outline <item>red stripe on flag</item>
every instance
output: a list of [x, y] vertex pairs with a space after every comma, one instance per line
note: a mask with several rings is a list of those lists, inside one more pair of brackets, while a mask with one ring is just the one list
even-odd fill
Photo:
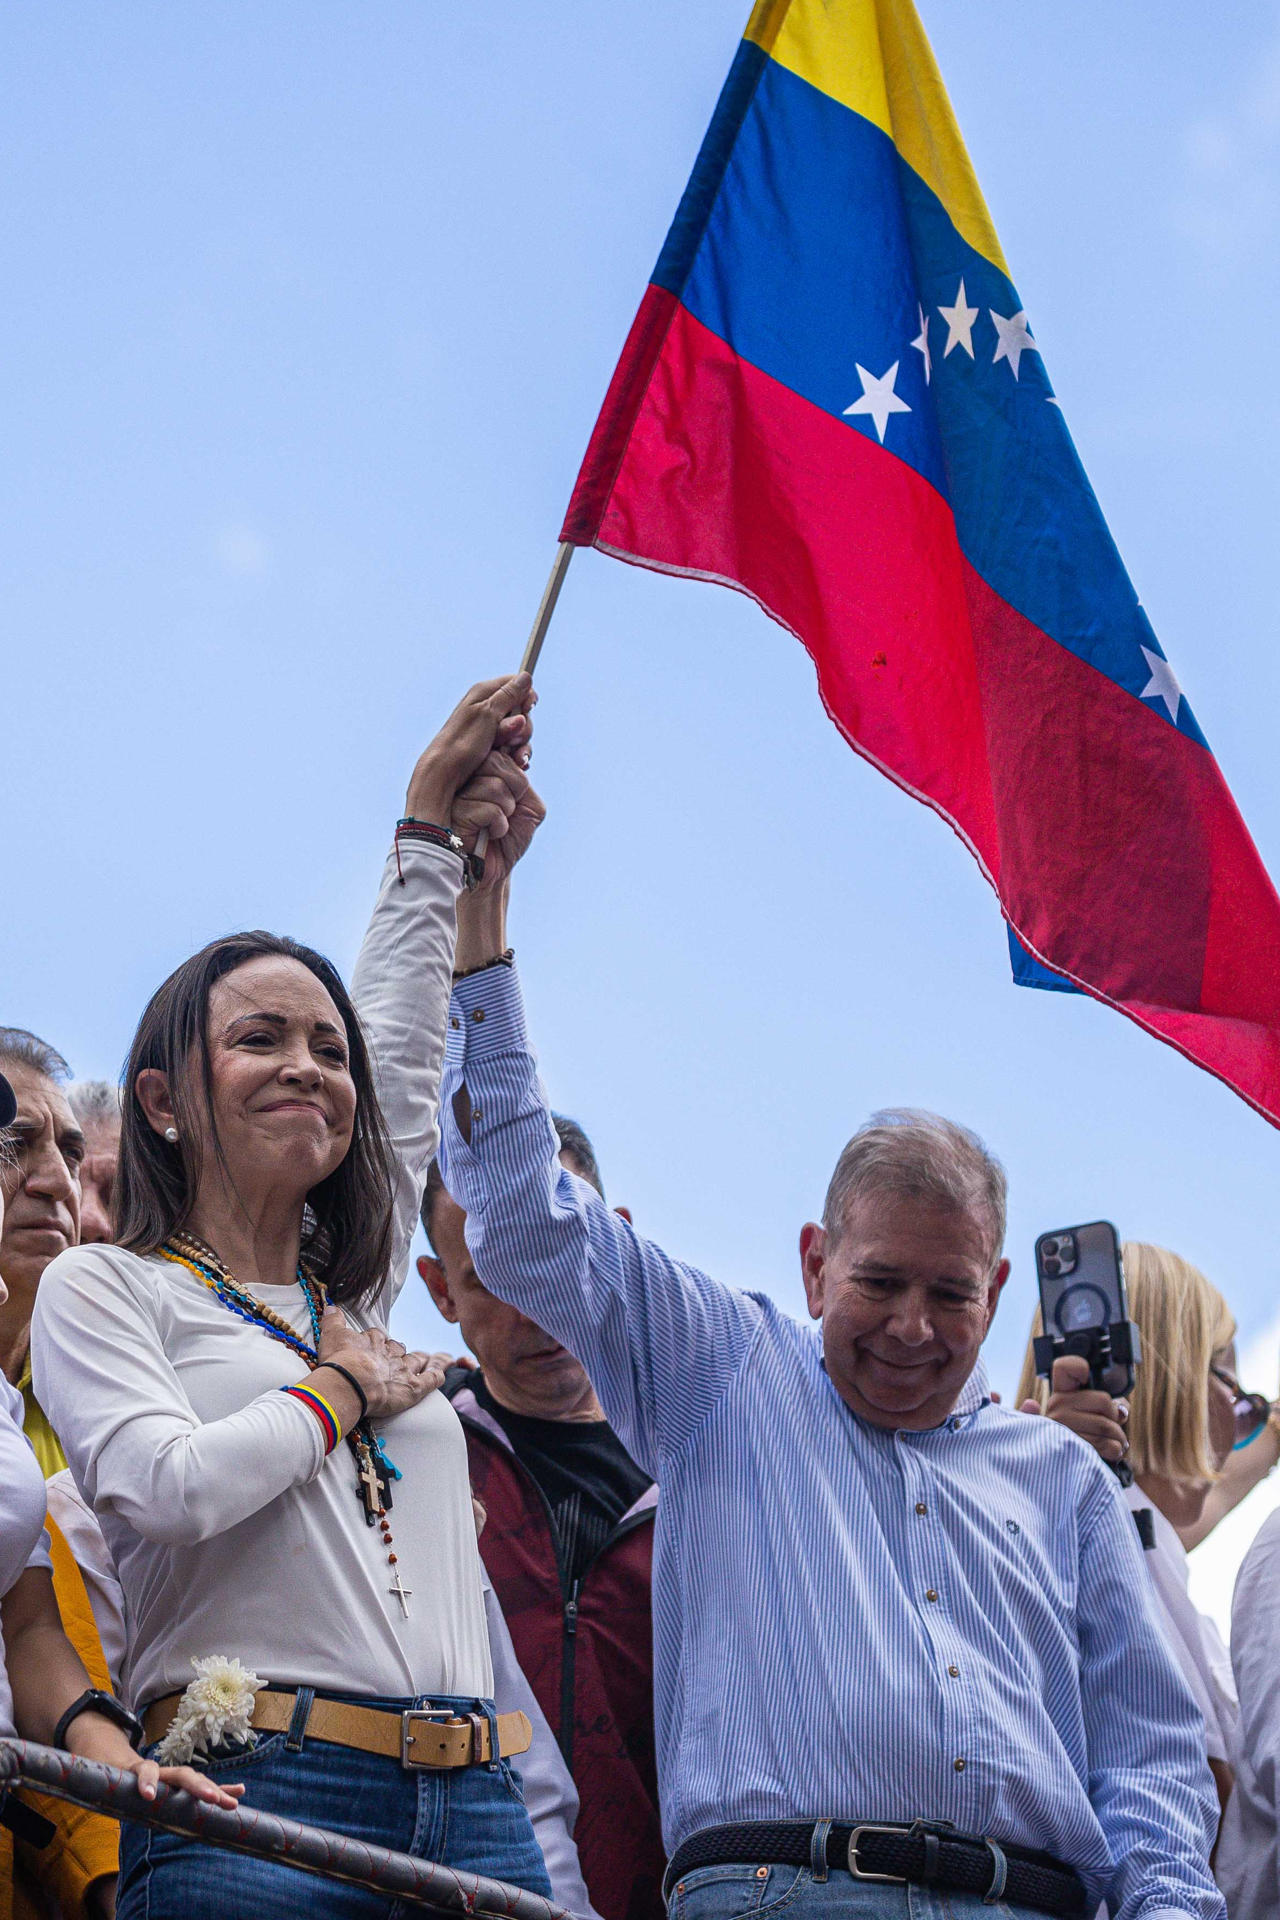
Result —
[[813, 656], [826, 708], [848, 738], [950, 818], [988, 865], [996, 837], [960, 556], [951, 513], [939, 494], [908, 467], [734, 355], [726, 344], [679, 307], [631, 430], [626, 458], [599, 524], [595, 543], [623, 556], [741, 586], [798, 635]]
[[673, 294], [651, 284], [647, 289], [614, 372], [575, 485], [559, 540], [580, 546], [593, 544], [626, 448], [631, 429], [678, 304]]
[[800, 638], [814, 660], [826, 709], [856, 749], [946, 818], [972, 846], [1021, 938], [1041, 958], [1215, 1072], [1272, 1119], [1280, 1113], [1280, 1022], [1280, 904], [1215, 764], [1205, 749], [1007, 606], [963, 560], [950, 510], [935, 488], [887, 451], [736, 357], [728, 346], [680, 308], [671, 316], [643, 398], [613, 453], [612, 491], [596, 519], [595, 545], [644, 564], [740, 586]]

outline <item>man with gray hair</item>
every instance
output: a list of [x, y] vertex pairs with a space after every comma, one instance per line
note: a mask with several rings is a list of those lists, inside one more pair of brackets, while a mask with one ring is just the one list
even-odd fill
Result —
[[119, 1086], [104, 1080], [75, 1081], [67, 1090], [68, 1101], [85, 1137], [85, 1153], [80, 1169], [81, 1201], [80, 1244], [108, 1243], [112, 1240], [111, 1210], [121, 1131], [121, 1100]]
[[661, 1485], [653, 1576], [658, 1764], [672, 1916], [692, 1920], [787, 1911], [788, 1920], [977, 1919], [982, 1913], [1091, 1915], [1104, 1900], [1114, 1920], [1224, 1920], [1207, 1860], [1217, 1811], [1198, 1712], [1160, 1634], [1134, 1528], [1113, 1476], [1071, 1432], [993, 1404], [979, 1353], [1006, 1280], [1004, 1171], [970, 1131], [928, 1113], [876, 1114], [839, 1155], [821, 1221], [800, 1231], [800, 1266], [812, 1327], [663, 1253], [564, 1168], [525, 1029], [520, 987], [507, 950], [504, 895], [476, 892], [462, 900], [442, 1118], [444, 1183], [467, 1215], [466, 1242], [479, 1280], [578, 1356], [626, 1449]]
[[0, 1188], [4, 1196], [3, 1228], [0, 1232], [0, 1271], [8, 1296], [0, 1301], [0, 1368], [24, 1396], [24, 1428], [46, 1477], [67, 1465], [61, 1447], [33, 1391], [30, 1356], [30, 1329], [37, 1289], [46, 1268], [59, 1253], [78, 1243], [80, 1232], [80, 1170], [85, 1148], [84, 1133], [68, 1101], [65, 1086], [70, 1074], [66, 1061], [53, 1047], [26, 1029], [0, 1025], [0, 1069], [10, 1081], [17, 1101], [17, 1114], [9, 1134], [9, 1149], [0, 1168]]

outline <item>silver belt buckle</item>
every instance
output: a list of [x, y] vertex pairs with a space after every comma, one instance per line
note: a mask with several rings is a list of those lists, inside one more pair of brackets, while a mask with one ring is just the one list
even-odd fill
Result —
[[410, 1754], [409, 1749], [415, 1740], [409, 1723], [417, 1720], [436, 1721], [449, 1720], [455, 1716], [452, 1708], [403, 1710], [401, 1714], [401, 1766], [409, 1770], [429, 1768], [432, 1762], [417, 1759]]
[[905, 1829], [881, 1823], [868, 1823], [854, 1828], [848, 1844], [848, 1869], [853, 1877], [862, 1881], [901, 1885], [909, 1884], [905, 1876], [877, 1873], [861, 1869], [857, 1860], [859, 1841], [863, 1835], [871, 1833], [900, 1833]]

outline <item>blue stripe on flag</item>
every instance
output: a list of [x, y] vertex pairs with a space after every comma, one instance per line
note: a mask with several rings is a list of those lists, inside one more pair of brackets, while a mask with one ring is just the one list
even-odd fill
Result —
[[[897, 363], [894, 394], [910, 408], [885, 419], [884, 446], [927, 478], [949, 500], [967, 560], [1000, 597], [1061, 644], [1141, 699], [1161, 649], [1118, 554], [1052, 393], [1038, 350], [1023, 350], [1016, 380], [1009, 359], [995, 360], [999, 336], [991, 312], [1011, 319], [1022, 306], [1009, 280], [962, 238], [936, 196], [904, 162], [882, 130], [770, 59], [759, 73], [740, 55], [654, 278], [751, 364], [861, 433], [879, 439], [872, 414], [845, 412], [864, 395], [859, 366], [879, 380]], [[972, 321], [972, 358], [960, 343], [945, 352], [950, 330], [939, 309], [956, 306], [962, 279]], [[932, 379], [917, 347], [921, 307], [929, 321]], [[1203, 744], [1199, 726], [1183, 698], [1175, 724]], [[1168, 721], [1165, 701], [1146, 702]]]

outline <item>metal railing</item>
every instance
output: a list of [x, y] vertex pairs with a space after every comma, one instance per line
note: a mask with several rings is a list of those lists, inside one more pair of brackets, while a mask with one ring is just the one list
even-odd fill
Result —
[[132, 1820], [197, 1839], [205, 1844], [267, 1859], [310, 1874], [384, 1893], [439, 1915], [495, 1916], [500, 1920], [571, 1920], [563, 1909], [540, 1896], [482, 1876], [445, 1867], [248, 1807], [221, 1809], [161, 1783], [154, 1800], [142, 1798], [133, 1775], [58, 1750], [15, 1739], [0, 1739], [0, 1798], [9, 1788], [25, 1786], [120, 1820]]

